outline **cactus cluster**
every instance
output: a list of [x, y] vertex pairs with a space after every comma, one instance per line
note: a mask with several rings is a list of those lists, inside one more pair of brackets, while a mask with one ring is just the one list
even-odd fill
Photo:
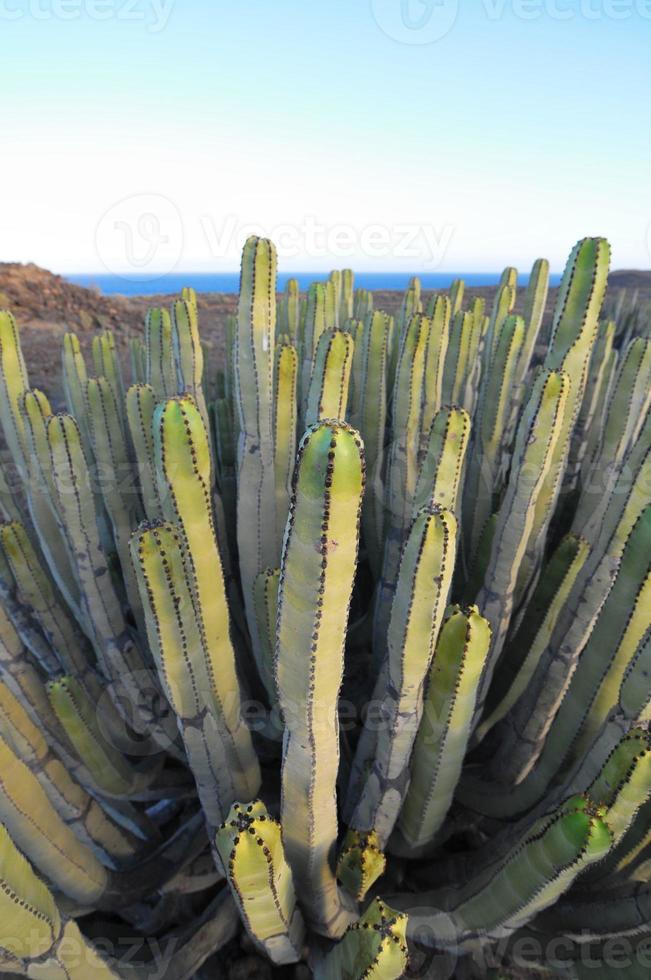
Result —
[[[44, 392], [31, 388], [14, 317], [0, 312], [0, 413], [7, 451], [0, 490], [0, 971], [37, 980], [108, 978], [310, 977], [324, 980], [432, 976], [642, 977], [643, 947], [651, 929], [651, 412], [651, 344], [648, 319], [627, 315], [622, 326], [602, 318], [610, 249], [603, 239], [584, 239], [572, 251], [550, 319], [546, 314], [550, 266], [537, 260], [522, 299], [514, 268], [505, 269], [493, 303], [465, 299], [463, 281], [426, 301], [414, 278], [396, 314], [380, 311], [347, 269], [301, 293], [293, 279], [277, 298], [275, 246], [254, 236], [244, 246], [238, 313], [226, 322], [226, 358], [218, 369], [205, 363], [193, 290], [148, 315], [143, 336], [132, 339], [128, 366], [110, 333], [95, 336], [88, 364], [76, 336], [67, 333], [63, 345], [64, 412], [54, 413]], [[612, 941], [627, 942], [628, 967], [612, 966]], [[137, 955], [120, 951], [126, 936]]]

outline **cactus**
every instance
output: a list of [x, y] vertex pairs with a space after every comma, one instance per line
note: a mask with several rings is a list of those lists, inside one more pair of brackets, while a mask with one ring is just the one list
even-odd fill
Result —
[[[645, 310], [602, 308], [610, 249], [602, 239], [584, 239], [574, 250], [548, 319], [549, 263], [538, 259], [520, 299], [515, 268], [506, 268], [493, 297], [467, 298], [462, 279], [424, 303], [420, 281], [413, 278], [392, 315], [344, 269], [301, 292], [293, 279], [277, 299], [274, 244], [252, 237], [244, 247], [238, 312], [225, 320], [225, 362], [206, 363], [200, 335], [200, 300], [191, 288], [147, 314], [142, 337], [98, 333], [87, 358], [73, 333], [63, 339], [64, 413], [54, 415], [47, 394], [31, 387], [15, 318], [0, 313], [0, 418], [9, 455], [0, 474], [0, 824], [0, 969], [39, 980], [96, 976], [157, 980], [161, 970], [144, 956], [129, 964], [97, 938], [133, 935], [173, 945], [164, 977], [197, 980], [232, 969], [273, 977], [397, 978], [422, 955], [457, 961], [459, 977], [517, 976], [517, 943], [562, 938], [567, 952], [563, 975], [584, 978], [581, 948], [587, 938], [606, 977], [609, 942], [627, 936], [636, 955], [650, 916], [651, 740], [651, 498], [651, 350]], [[534, 965], [537, 975], [557, 975], [541, 953]]]

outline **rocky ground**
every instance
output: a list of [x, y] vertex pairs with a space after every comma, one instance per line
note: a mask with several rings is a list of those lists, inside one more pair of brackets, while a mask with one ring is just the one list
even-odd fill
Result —
[[[0, 307], [12, 310], [19, 324], [32, 385], [43, 389], [57, 405], [60, 389], [60, 347], [62, 334], [71, 329], [78, 334], [83, 347], [88, 351], [93, 333], [99, 329], [114, 329], [120, 347], [126, 354], [129, 338], [141, 332], [147, 307], [153, 305], [167, 305], [171, 296], [138, 297], [104, 296], [98, 291], [70, 284], [63, 278], [32, 264], [0, 263]], [[224, 322], [226, 315], [236, 309], [237, 297], [231, 294], [205, 293], [199, 296], [201, 329], [209, 360], [209, 370], [215, 366], [223, 355]], [[623, 289], [629, 297], [636, 292], [651, 302], [651, 272], [624, 272], [611, 273], [609, 302], [613, 305]], [[400, 304], [401, 293], [392, 291], [376, 291], [375, 308], [394, 312]], [[493, 287], [466, 290], [467, 300], [483, 294], [491, 304], [495, 291]], [[551, 290], [548, 307], [550, 316], [556, 290]], [[520, 303], [525, 294], [520, 290]]]

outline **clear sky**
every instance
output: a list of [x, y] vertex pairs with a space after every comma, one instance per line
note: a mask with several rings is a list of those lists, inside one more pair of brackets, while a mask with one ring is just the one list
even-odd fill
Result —
[[236, 268], [242, 240], [252, 228], [275, 237], [284, 269], [303, 270], [349, 265], [359, 269], [433, 271], [494, 271], [511, 262], [525, 270], [538, 255], [547, 256], [558, 271], [576, 238], [599, 233], [611, 238], [615, 268], [651, 268], [651, 0], [0, 0], [2, 103], [0, 171], [3, 183], [0, 260], [35, 261], [56, 271], [218, 271]]

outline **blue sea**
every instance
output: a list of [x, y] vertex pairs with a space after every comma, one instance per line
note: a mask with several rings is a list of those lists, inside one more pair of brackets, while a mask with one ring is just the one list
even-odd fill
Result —
[[[168, 274], [155, 279], [146, 279], [99, 273], [71, 274], [66, 277], [68, 281], [85, 287], [98, 289], [105, 295], [119, 294], [129, 296], [165, 294], [178, 294], [184, 286], [194, 287], [197, 292], [237, 293], [239, 289], [239, 272], [225, 273], [194, 273], [189, 272]], [[463, 278], [468, 286], [482, 287], [496, 285], [500, 278], [500, 273], [417, 273], [425, 290], [437, 290], [449, 288], [454, 279]], [[355, 272], [355, 286], [372, 290], [405, 290], [411, 276], [406, 272]], [[290, 272], [278, 275], [278, 290], [282, 292], [288, 279], [296, 277], [303, 291], [313, 282], [327, 279], [330, 271], [322, 273], [308, 272]], [[561, 276], [553, 274], [550, 279], [552, 285], [558, 285]], [[524, 275], [519, 278], [520, 285], [526, 285], [529, 275]]]

